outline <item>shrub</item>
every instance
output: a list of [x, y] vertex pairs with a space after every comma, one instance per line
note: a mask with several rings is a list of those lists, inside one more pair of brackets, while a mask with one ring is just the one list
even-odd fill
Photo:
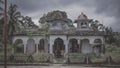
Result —
[[75, 53], [70, 53], [69, 56], [69, 61], [75, 63], [84, 62], [85, 60], [85, 56], [83, 54]]

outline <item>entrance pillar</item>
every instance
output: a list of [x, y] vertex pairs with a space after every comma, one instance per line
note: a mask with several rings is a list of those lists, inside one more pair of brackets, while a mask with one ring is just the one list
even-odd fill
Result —
[[38, 48], [39, 42], [38, 40], [35, 40], [35, 51], [36, 49], [35, 53], [38, 53], [39, 52]]
[[65, 44], [65, 56], [68, 52], [68, 48], [69, 50], [68, 45], [68, 41], [66, 39]]
[[27, 52], [27, 48], [26, 50], [27, 46], [27, 39], [23, 39], [24, 49], [24, 54]]
[[27, 49], [26, 50], [27, 46], [26, 48], [27, 42], [28, 41], [25, 41], [23, 42], [24, 46], [24, 55], [26, 53]]
[[79, 47], [78, 51], [80, 54], [81, 50], [80, 52], [81, 48], [80, 46], [82, 45], [80, 45], [81, 41], [82, 40], [78, 39], [78, 47]]
[[50, 40], [50, 47], [49, 48], [50, 52], [49, 50], [50, 54], [53, 54], [53, 44], [54, 44], [52, 40]]

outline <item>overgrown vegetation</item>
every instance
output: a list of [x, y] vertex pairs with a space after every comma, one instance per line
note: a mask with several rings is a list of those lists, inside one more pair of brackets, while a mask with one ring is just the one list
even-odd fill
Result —
[[[19, 43], [18, 46], [13, 46], [12, 43], [12, 37], [14, 34], [18, 34], [21, 33], [25, 34], [29, 36], [37, 35], [46, 36], [48, 35], [48, 30], [50, 26], [49, 22], [48, 24], [47, 22], [53, 18], [58, 19], [56, 18], [60, 18], [58, 16], [54, 17], [52, 17], [56, 15], [51, 15], [54, 13], [48, 13], [47, 15], [43, 15], [43, 17], [41, 17], [39, 22], [42, 26], [41, 32], [38, 32], [39, 30], [37, 25], [32, 21], [31, 17], [25, 16], [22, 15], [20, 11], [17, 10], [18, 6], [14, 4], [10, 4], [8, 8], [7, 15], [8, 19], [7, 28], [8, 36], [7, 34], [8, 38], [7, 36], [8, 40], [7, 42], [8, 44], [7, 49], [8, 53], [9, 51], [8, 56], [11, 55], [12, 57], [13, 51], [12, 53], [13, 49], [15, 51], [21, 52], [23, 53], [23, 48], [22, 44]], [[120, 33], [118, 32], [113, 32], [112, 28], [110, 27], [106, 27], [102, 24], [98, 22], [100, 21], [94, 20], [96, 21], [90, 20], [90, 25], [93, 29], [96, 33], [97, 32], [101, 30], [105, 33], [105, 43], [106, 41], [105, 48], [105, 56], [95, 56], [91, 54], [91, 56], [90, 56], [92, 61], [94, 62], [99, 61], [97, 62], [101, 61], [104, 61], [105, 58], [111, 56], [113, 60], [113, 61], [118, 62], [120, 62]], [[34, 60], [38, 61], [39, 62], [43, 62], [48, 61], [49, 57], [48, 56], [44, 54], [40, 55], [39, 54], [37, 59], [36, 55], [34, 56], [31, 55], [29, 56], [22, 54], [20, 55], [19, 56], [22, 56], [22, 58], [18, 57], [18, 54], [16, 57], [15, 55], [14, 59], [19, 62], [20, 61], [29, 62], [34, 62]], [[3, 9], [4, 8], [0, 7], [0, 59], [2, 62], [3, 56], [3, 26], [4, 22], [3, 13]], [[80, 62], [81, 61], [83, 62], [84, 60], [82, 59], [86, 57], [84, 55], [80, 55], [74, 54], [69, 56], [71, 61], [74, 60], [72, 61], [76, 60]], [[62, 13], [64, 14], [62, 18], [65, 18], [65, 21], [69, 22], [67, 23], [69, 27], [73, 28], [74, 27], [73, 22], [69, 19], [67, 17], [65, 12]], [[55, 14], [59, 13], [59, 11], [55, 11], [54, 10]], [[0, 0], [0, 3], [4, 4], [2, 0]], [[24, 59], [28, 59], [26, 60], [24, 61]], [[72, 58], [77, 58], [75, 59]]]
[[[37, 31], [38, 26], [34, 24], [34, 23], [31, 18], [32, 17], [24, 16], [22, 15], [20, 11], [18, 11], [18, 6], [15, 4], [10, 4], [8, 8], [6, 9], [8, 9], [7, 12], [7, 21], [8, 19], [7, 28], [7, 39], [8, 39], [6, 43], [8, 44], [7, 48], [8, 47], [12, 48], [13, 47], [12, 44], [12, 39], [13, 35], [20, 33], [25, 33], [33, 30], [34, 32], [35, 28]], [[4, 20], [3, 11], [3, 7], [0, 7], [0, 50], [4, 49], [3, 48], [3, 30]], [[4, 4], [5, 3], [1, 0], [0, 1], [0, 3]], [[31, 30], [28, 30], [29, 29]]]

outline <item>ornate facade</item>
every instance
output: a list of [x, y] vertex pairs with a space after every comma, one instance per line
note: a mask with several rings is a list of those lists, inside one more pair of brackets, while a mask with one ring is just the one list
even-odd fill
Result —
[[[38, 53], [47, 53], [51, 54], [55, 57], [60, 58], [60, 57], [64, 57], [69, 53], [80, 53], [84, 54], [93, 53], [97, 55], [100, 55], [104, 53], [104, 42], [105, 44], [104, 37], [104, 31], [99, 31], [101, 30], [96, 31], [92, 26], [93, 20], [88, 18], [84, 13], [81, 13], [78, 17], [73, 23], [72, 20], [68, 19], [68, 18], [65, 12], [61, 11], [52, 11], [54, 12], [49, 12], [48, 14], [43, 16], [40, 20], [42, 27], [33, 31], [32, 30], [28, 32], [23, 32], [15, 33], [13, 37], [13, 44], [17, 44], [14, 46], [18, 46], [18, 50], [17, 48], [15, 52], [23, 52], [19, 50], [24, 50], [23, 53], [27, 53], [31, 54]], [[77, 27], [76, 27], [72, 24], [76, 23], [77, 25]]]

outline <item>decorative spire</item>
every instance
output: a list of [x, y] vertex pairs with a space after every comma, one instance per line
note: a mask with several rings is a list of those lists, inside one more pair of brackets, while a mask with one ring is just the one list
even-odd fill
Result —
[[86, 15], [82, 12], [81, 13], [78, 17], [78, 20], [87, 20], [88, 19]]

